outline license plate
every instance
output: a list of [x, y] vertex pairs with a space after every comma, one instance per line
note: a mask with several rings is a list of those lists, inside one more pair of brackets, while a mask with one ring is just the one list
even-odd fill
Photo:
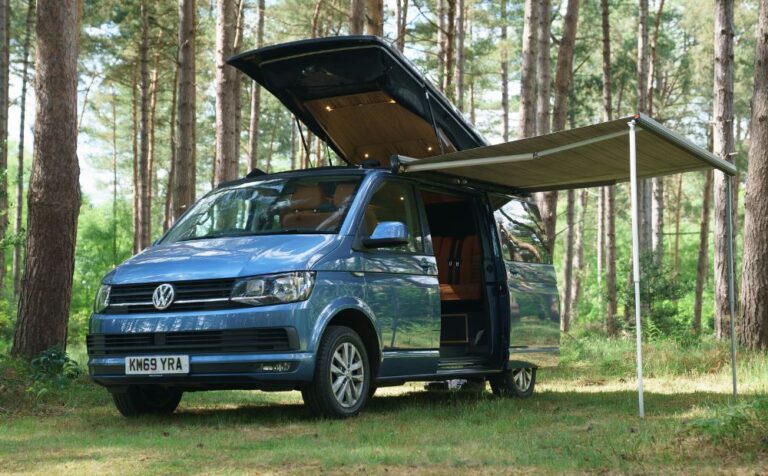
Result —
[[155, 375], [178, 374], [189, 374], [189, 356], [185, 355], [149, 356], [126, 357], [125, 362], [125, 375]]

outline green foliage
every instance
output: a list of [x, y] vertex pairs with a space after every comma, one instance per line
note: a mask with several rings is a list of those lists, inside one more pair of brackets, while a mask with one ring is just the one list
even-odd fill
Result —
[[706, 413], [711, 415], [694, 420], [690, 423], [690, 427], [693, 432], [704, 437], [721, 450], [725, 450], [733, 452], [750, 452], [762, 454], [768, 454], [768, 397], [762, 396], [751, 401], [734, 403], [706, 408]]

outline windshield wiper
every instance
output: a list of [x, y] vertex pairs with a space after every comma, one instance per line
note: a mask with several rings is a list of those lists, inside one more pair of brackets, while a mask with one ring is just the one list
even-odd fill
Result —
[[222, 233], [215, 233], [204, 235], [187, 237], [176, 240], [176, 242], [192, 241], [197, 240], [219, 238], [231, 238], [257, 236], [291, 234], [317, 234], [332, 233], [328, 231], [323, 231], [303, 229], [293, 228], [289, 228], [285, 229], [260, 231], [256, 232], [250, 232], [236, 233], [232, 232]]

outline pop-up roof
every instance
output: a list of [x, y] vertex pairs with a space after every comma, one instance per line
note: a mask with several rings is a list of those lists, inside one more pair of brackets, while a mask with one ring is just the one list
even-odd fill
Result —
[[325, 141], [348, 163], [355, 165], [374, 158], [387, 167], [390, 155], [398, 155], [419, 158], [484, 146], [488, 143], [463, 117], [438, 90], [431, 85], [400, 52], [376, 37], [368, 36], [353, 36], [305, 40], [270, 46], [238, 55], [227, 61], [270, 91], [316, 135]]

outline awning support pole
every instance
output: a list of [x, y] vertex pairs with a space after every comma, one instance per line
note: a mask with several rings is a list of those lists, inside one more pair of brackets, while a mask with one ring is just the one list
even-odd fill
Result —
[[735, 294], [734, 271], [733, 234], [733, 200], [732, 183], [733, 177], [730, 175], [726, 175], [726, 205], [727, 249], [728, 299], [729, 303], [731, 342], [732, 385], [733, 395], [737, 396], [736, 352], [735, 319]]
[[644, 418], [643, 378], [642, 359], [642, 333], [641, 310], [639, 254], [639, 225], [637, 169], [636, 146], [636, 121], [633, 120], [628, 123], [629, 129], [630, 182], [631, 200], [632, 224], [632, 242], [633, 274], [635, 305], [636, 343], [636, 354], [638, 389], [639, 413], [640, 418]]

